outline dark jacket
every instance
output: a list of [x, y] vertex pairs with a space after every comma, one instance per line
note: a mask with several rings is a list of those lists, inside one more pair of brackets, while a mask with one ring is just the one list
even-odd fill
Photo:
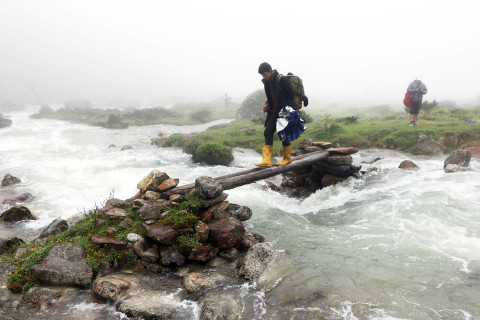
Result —
[[[409, 93], [413, 93], [413, 97], [412, 102], [421, 102], [424, 94], [426, 94], [428, 90], [427, 89], [425, 85], [420, 81], [422, 80], [414, 80], [414, 81], [410, 83], [407, 89], [408, 94]], [[416, 91], [416, 89], [420, 89], [420, 91]]]
[[289, 81], [288, 81], [287, 77], [281, 77], [279, 83], [277, 79], [279, 73], [274, 69], [274, 73], [269, 81], [262, 79], [262, 80], [267, 98], [268, 108], [269, 106], [269, 111], [272, 111], [278, 114], [285, 106], [293, 106], [294, 93]]

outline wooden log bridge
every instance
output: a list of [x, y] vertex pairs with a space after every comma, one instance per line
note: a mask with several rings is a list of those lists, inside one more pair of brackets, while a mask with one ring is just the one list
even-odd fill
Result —
[[[323, 160], [326, 160], [332, 153], [327, 150], [322, 150], [300, 155], [292, 158], [292, 163], [284, 166], [260, 167], [214, 178], [217, 181], [222, 185], [223, 190], [227, 190], [251, 183], [293, 170], [310, 166]], [[162, 195], [167, 196], [174, 194], [187, 194], [195, 188], [195, 183], [182, 186], [163, 192]]]

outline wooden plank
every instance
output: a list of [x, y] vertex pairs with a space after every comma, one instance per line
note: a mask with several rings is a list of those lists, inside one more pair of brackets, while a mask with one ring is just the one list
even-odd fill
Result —
[[[311, 165], [319, 161], [324, 160], [329, 156], [328, 151], [325, 150], [319, 151], [301, 155], [297, 157], [292, 158], [292, 163], [286, 166], [260, 167], [239, 172], [215, 178], [216, 181], [220, 182], [224, 190], [228, 190], [243, 185], [251, 183], [277, 175], [286, 172], [296, 169]], [[162, 193], [163, 196], [168, 196], [172, 194], [188, 194], [195, 186], [194, 182], [193, 184], [184, 185]]]

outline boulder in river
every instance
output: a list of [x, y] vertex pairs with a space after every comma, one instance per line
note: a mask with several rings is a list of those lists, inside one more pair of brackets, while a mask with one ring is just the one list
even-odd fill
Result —
[[458, 149], [448, 156], [444, 162], [444, 169], [446, 168], [448, 164], [452, 164], [457, 165], [464, 167], [468, 167], [469, 166], [472, 155], [471, 155], [470, 151], [462, 149]]
[[4, 177], [1, 184], [2, 187], [10, 186], [16, 184], [18, 184], [22, 182], [19, 178], [11, 175], [7, 173]]
[[0, 222], [15, 222], [25, 220], [36, 220], [37, 218], [31, 213], [29, 209], [23, 206], [18, 206], [20, 207], [13, 207], [5, 211], [0, 217]]

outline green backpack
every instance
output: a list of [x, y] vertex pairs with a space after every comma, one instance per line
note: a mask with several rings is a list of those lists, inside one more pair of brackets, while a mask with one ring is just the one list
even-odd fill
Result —
[[[304, 102], [304, 106], [306, 107], [308, 103], [306, 99], [302, 80], [301, 78], [291, 73], [288, 73], [286, 77], [287, 77], [294, 92], [294, 97], [293, 104], [291, 107], [296, 110], [298, 110], [302, 108], [302, 102]], [[277, 83], [280, 89], [283, 90], [280, 86], [280, 80], [283, 75], [279, 74], [278, 73], [277, 79]]]

